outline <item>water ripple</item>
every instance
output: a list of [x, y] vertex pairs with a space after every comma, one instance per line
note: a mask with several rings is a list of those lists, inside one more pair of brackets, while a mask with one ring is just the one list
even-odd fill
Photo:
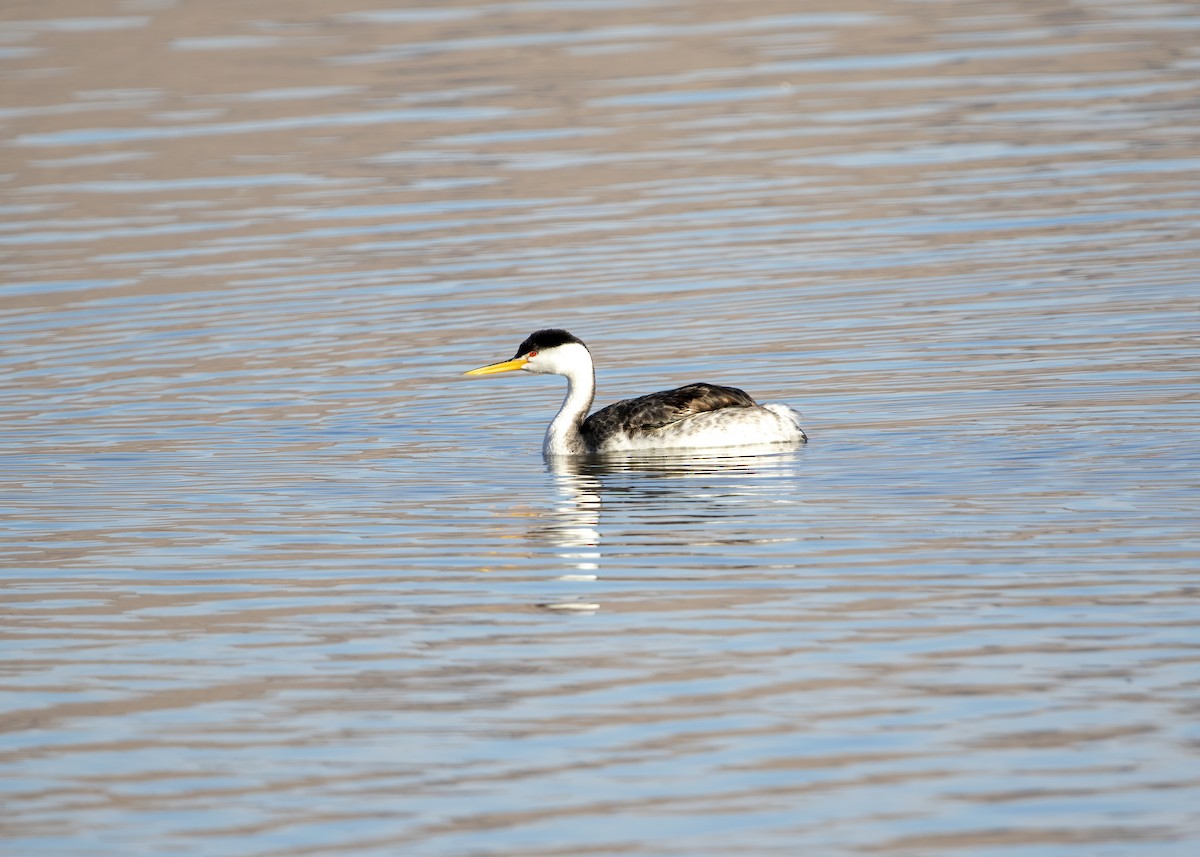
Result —
[[[128, 3], [128, 15], [0, 22], [14, 99], [1, 111], [9, 195], [0, 210], [0, 422], [4, 681], [0, 686], [1, 841], [14, 853], [477, 854], [878, 854], [1185, 855], [1197, 847], [1197, 484], [1195, 288], [1197, 206], [1195, 17], [1185, 5], [927, 5], [875, 0], [853, 10], [797, 13], [769, 3], [483, 2], [458, 7], [361, 10], [321, 0], [283, 14]], [[582, 335], [598, 360], [598, 403], [698, 380], [732, 384], [803, 411], [807, 447], [543, 462], [540, 436], [564, 394], [561, 378], [461, 379], [462, 370], [508, 356], [530, 329], [555, 325]]]

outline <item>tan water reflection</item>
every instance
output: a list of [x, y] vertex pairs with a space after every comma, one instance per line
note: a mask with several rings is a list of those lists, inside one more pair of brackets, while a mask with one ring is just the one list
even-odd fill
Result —
[[[62, 1], [0, 8], [1, 170], [0, 415], [4, 682], [0, 718], [0, 851], [16, 854], [882, 854], [1191, 855], [1200, 839], [1196, 753], [1197, 383], [1197, 10], [1194, 4], [1086, 2], [493, 2], [379, 9], [323, 0], [237, 4]], [[537, 327], [572, 328], [597, 354], [600, 403], [696, 380], [733, 384], [801, 408], [813, 442], [788, 455], [585, 462], [547, 470], [537, 447], [562, 393], [551, 379], [466, 386], [455, 376]]]

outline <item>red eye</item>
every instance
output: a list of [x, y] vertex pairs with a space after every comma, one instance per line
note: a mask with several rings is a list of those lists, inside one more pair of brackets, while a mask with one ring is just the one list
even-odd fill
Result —
[[534, 357], [536, 356], [538, 352], [536, 351], [529, 351], [526, 356], [530, 358]]

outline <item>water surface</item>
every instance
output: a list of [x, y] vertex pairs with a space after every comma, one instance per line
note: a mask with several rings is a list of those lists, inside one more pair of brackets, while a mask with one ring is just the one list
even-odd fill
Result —
[[[1068, 2], [790, 4], [769, 2], [485, 2], [394, 9], [266, 0], [249, 13], [200, 3], [67, 1], [3, 13], [0, 242], [2, 681], [0, 688], [1, 850], [15, 854], [641, 855], [818, 854], [1191, 855], [1200, 844], [1197, 365], [1200, 162], [1195, 5]], [[562, 395], [560, 378], [460, 379], [463, 370], [507, 357], [531, 329], [564, 326], [590, 343], [599, 365], [599, 403], [696, 380], [733, 384], [801, 409], [812, 442], [802, 449], [544, 463], [539, 440]]]

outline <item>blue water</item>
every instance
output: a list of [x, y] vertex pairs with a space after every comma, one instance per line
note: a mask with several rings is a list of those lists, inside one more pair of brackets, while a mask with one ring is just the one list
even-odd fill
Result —
[[[1, 853], [23, 854], [785, 855], [816, 854], [1192, 855], [1200, 841], [1197, 694], [1200, 469], [1195, 59], [1186, 7], [915, 5], [884, 0], [841, 13], [695, 1], [681, 4], [487, 3], [443, 9], [372, 10], [319, 1], [302, 10], [144, 9], [137, 16], [1, 21], [3, 73], [20, 84], [2, 118], [7, 184], [0, 293], [0, 587]], [[565, 326], [589, 343], [599, 366], [598, 404], [696, 380], [732, 384], [799, 409], [812, 442], [799, 449], [546, 463], [540, 438], [563, 395], [561, 378], [460, 378], [461, 371], [507, 357], [533, 328]]]

